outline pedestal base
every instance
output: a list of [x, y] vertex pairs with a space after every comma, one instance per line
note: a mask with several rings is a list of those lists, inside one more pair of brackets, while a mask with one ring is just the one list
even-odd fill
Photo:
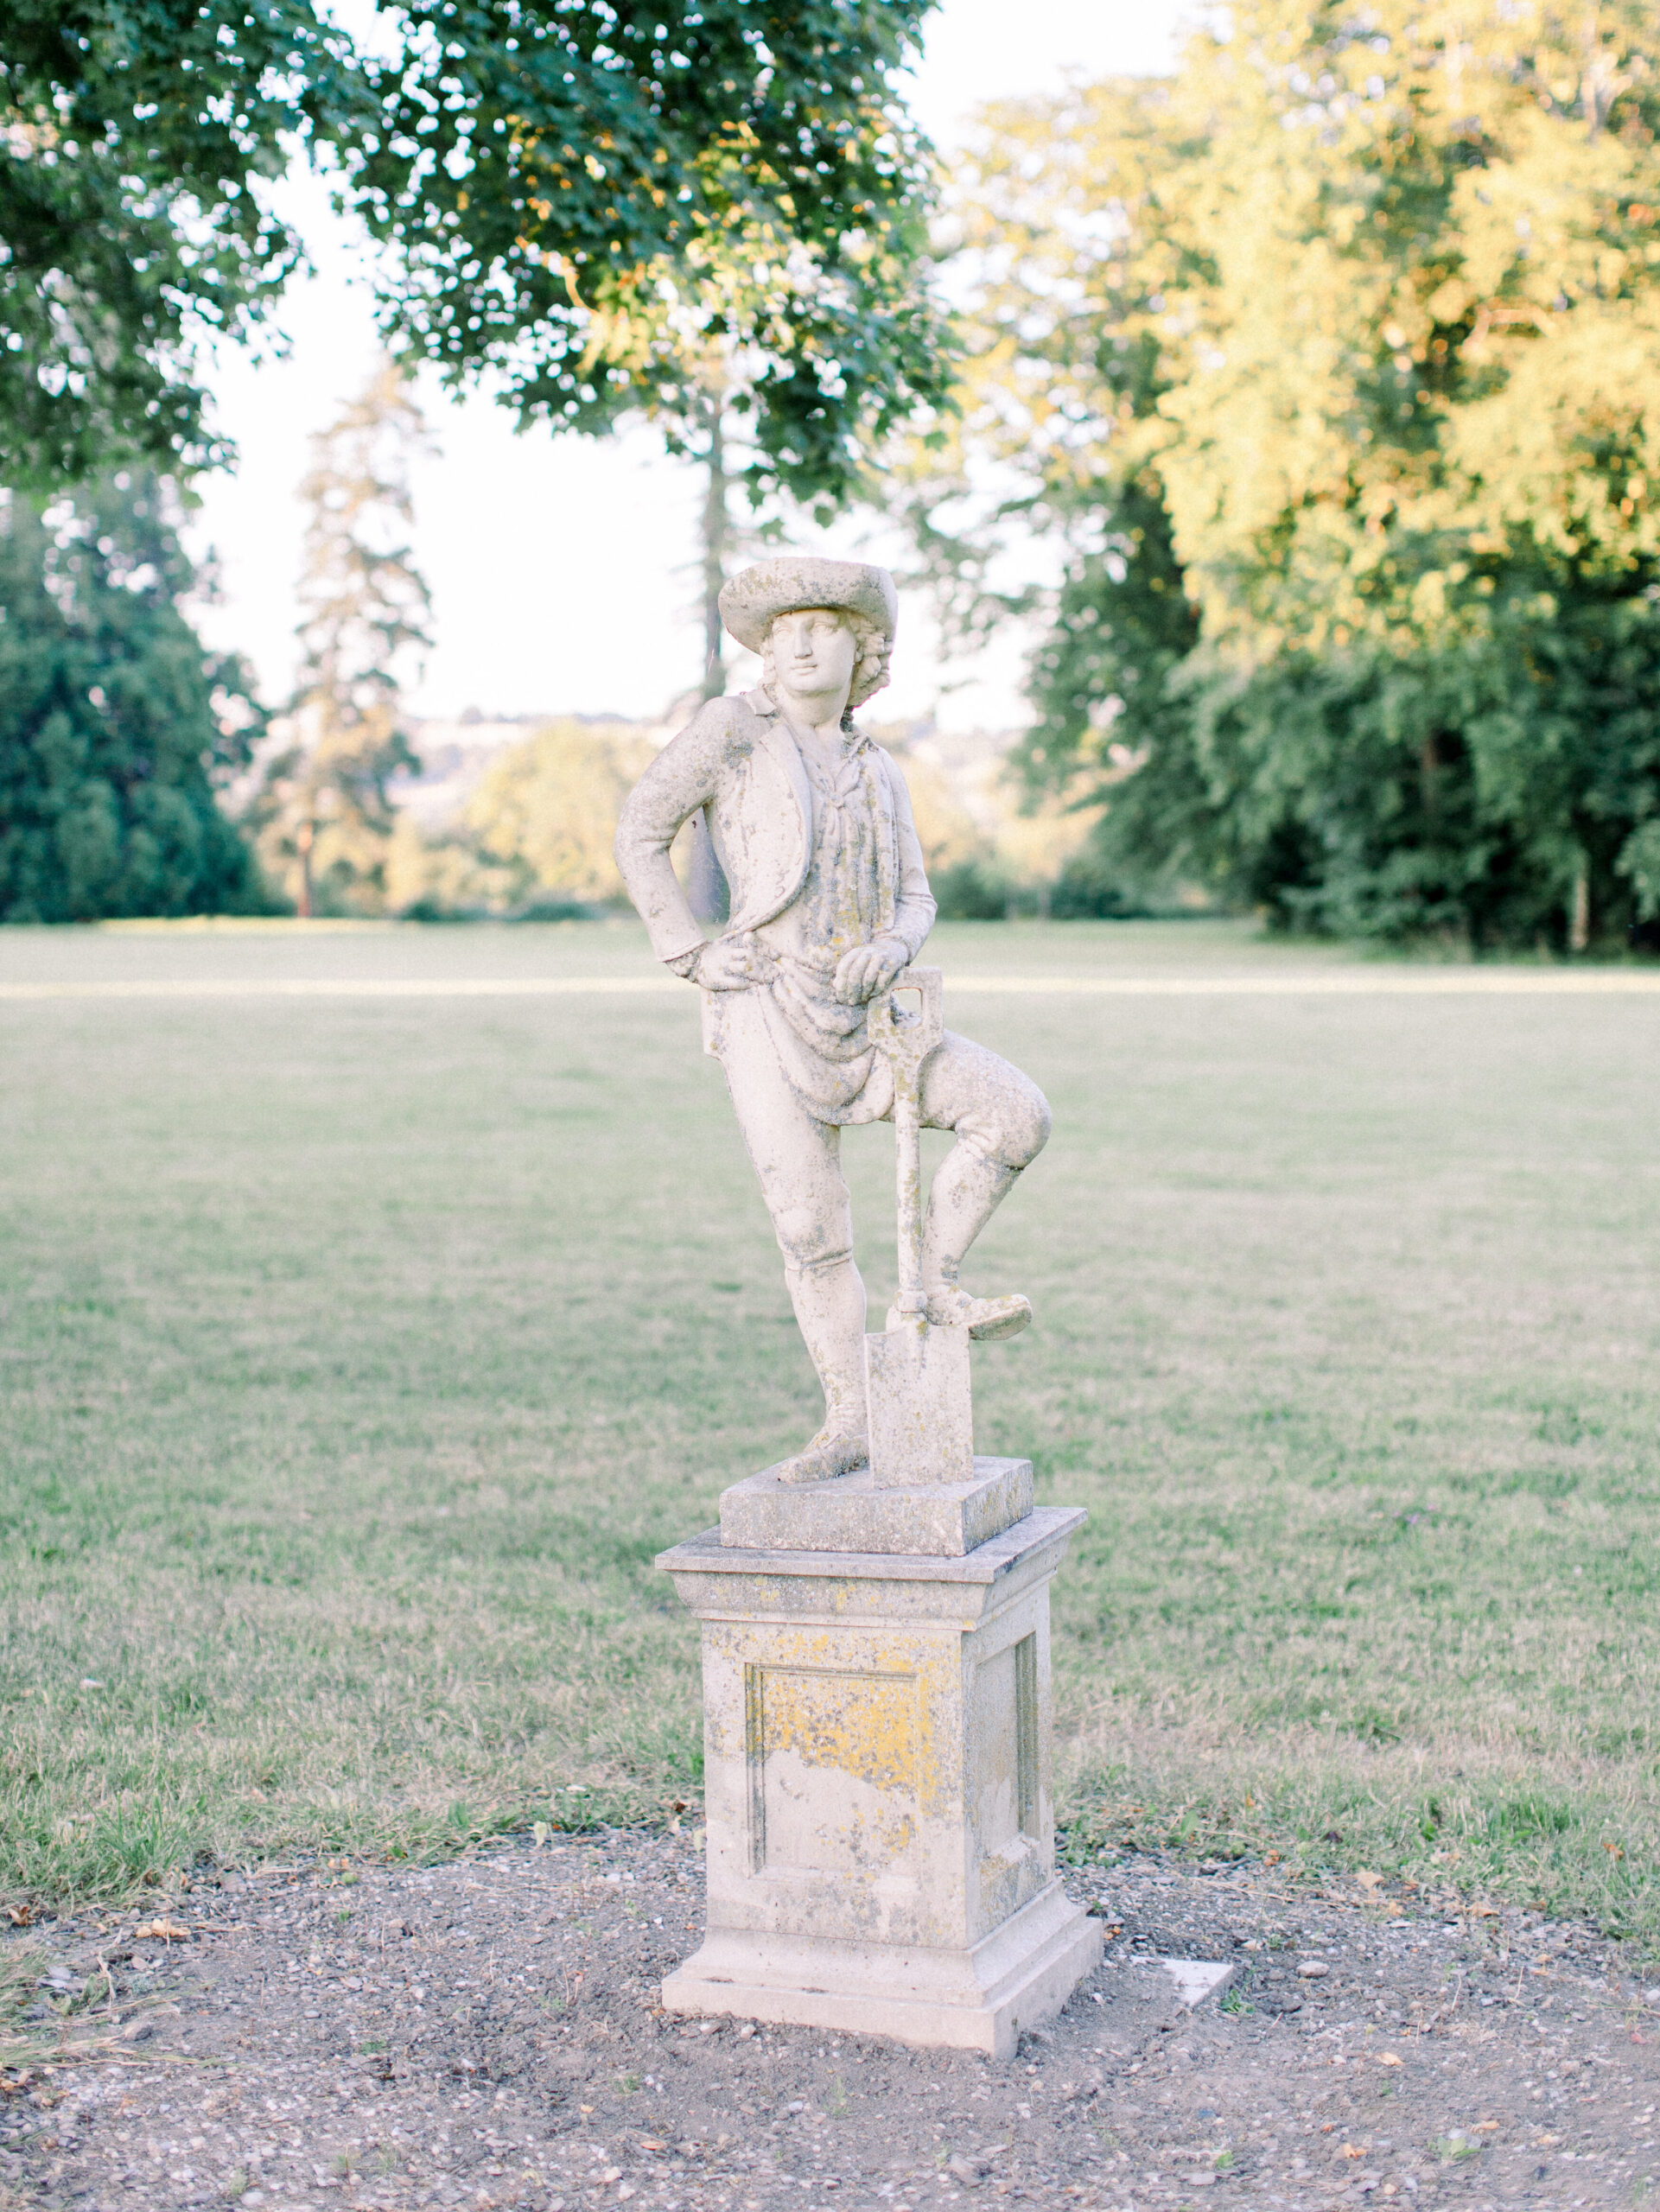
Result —
[[659, 1558], [703, 1626], [709, 1916], [706, 1942], [663, 1987], [669, 2009], [787, 2022], [1008, 2056], [1021, 2031], [1055, 2012], [1100, 1957], [1100, 1932], [1065, 1897], [1055, 1876], [1052, 1800], [1048, 1587], [1082, 1512], [1045, 1506], [957, 1554], [763, 1548], [723, 1545], [713, 1529]]
[[1021, 2033], [1054, 2016], [1102, 1958], [1102, 1930], [1064, 1895], [1057, 1880], [990, 1935], [968, 1950], [940, 1951], [826, 1938], [787, 1939], [735, 1929], [717, 1932], [663, 1984], [663, 2005], [677, 2012], [817, 2027], [837, 2032], [879, 2034], [919, 2046], [979, 2050], [1001, 2059], [1012, 2056]]

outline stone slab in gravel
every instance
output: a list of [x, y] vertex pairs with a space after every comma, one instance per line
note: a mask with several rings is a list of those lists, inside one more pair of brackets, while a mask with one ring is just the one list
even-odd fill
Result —
[[[995, 2201], [1118, 2208], [1379, 2205], [1628, 2207], [1660, 2188], [1660, 2000], [1593, 1935], [1526, 1915], [1453, 1916], [1345, 1884], [1343, 1896], [1282, 1891], [1262, 1868], [1198, 1873], [1142, 1858], [1068, 1876], [1075, 1895], [1106, 1922], [1108, 1959], [1058, 2020], [1008, 2064], [801, 2030], [681, 2023], [656, 2006], [660, 1976], [701, 1938], [703, 1865], [691, 1837], [615, 1834], [484, 1850], [439, 1868], [269, 1867], [206, 1879], [142, 1914], [86, 1914], [27, 1931], [42, 1977], [41, 2023], [67, 2005], [65, 2060], [0, 2076], [0, 2206], [118, 2212], [239, 2205], [249, 2212], [623, 2206], [659, 2212], [894, 2212]], [[1235, 1968], [1224, 1994], [1186, 2011], [1161, 1957], [1209, 1958]]]

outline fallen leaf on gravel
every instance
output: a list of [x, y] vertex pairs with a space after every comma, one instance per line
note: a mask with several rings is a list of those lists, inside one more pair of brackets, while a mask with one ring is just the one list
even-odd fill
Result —
[[1364, 2148], [1351, 2143], [1345, 2143], [1341, 2147], [1341, 2155], [1348, 2159], [1356, 2160], [1364, 2157]]
[[1378, 1872], [1368, 1870], [1361, 1870], [1356, 1873], [1355, 1878], [1358, 1885], [1369, 1892], [1377, 1890], [1384, 1878]]
[[26, 1905], [13, 1904], [7, 1907], [7, 1916], [13, 1925], [21, 1928], [30, 1924], [31, 1916], [29, 1908]]
[[1399, 2055], [1391, 2051], [1386, 2051], [1379, 2054], [1377, 2063], [1384, 2066], [1400, 2066], [1404, 2063]]
[[133, 1931], [135, 1938], [159, 1939], [169, 1942], [191, 1940], [191, 1930], [175, 1921], [159, 1918], [155, 1920], [140, 1923]]

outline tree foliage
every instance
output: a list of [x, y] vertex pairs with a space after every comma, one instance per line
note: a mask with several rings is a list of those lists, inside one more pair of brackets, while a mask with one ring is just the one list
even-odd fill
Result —
[[400, 691], [416, 656], [429, 645], [429, 594], [407, 539], [413, 516], [408, 461], [427, 438], [421, 415], [395, 364], [382, 363], [362, 394], [312, 442], [312, 467], [300, 489], [308, 512], [301, 586], [302, 663], [283, 746], [266, 761], [250, 815], [267, 868], [283, 883], [298, 910], [378, 912], [385, 901], [387, 850], [395, 820], [388, 785], [398, 772], [417, 765], [400, 717]]
[[1609, 941], [1659, 909], [1660, 793], [1660, 36], [1640, 0], [1561, 6], [1536, 0], [1240, 0], [1227, 35], [1195, 37], [1173, 83], [1114, 85], [995, 114], [962, 213], [980, 280], [981, 346], [967, 435], [1020, 475], [1014, 500], [1058, 537], [1065, 558], [1054, 625], [1034, 669], [1040, 721], [1025, 753], [1034, 782], [1110, 802], [1100, 836], [1123, 865], [1180, 871], [1301, 925], [1386, 936], [1451, 930], [1480, 944]]
[[669, 0], [649, 9], [588, 0], [389, 0], [378, 10], [377, 52], [363, 54], [302, 0], [16, 1], [0, 31], [0, 476], [14, 483], [71, 481], [129, 448], [190, 468], [223, 455], [207, 426], [194, 358], [202, 333], [246, 335], [296, 263], [299, 242], [273, 213], [266, 186], [302, 144], [332, 164], [341, 197], [382, 245], [378, 302], [388, 340], [401, 356], [434, 360], [456, 382], [484, 375], [525, 420], [599, 433], [633, 410], [661, 422], [673, 445], [705, 453], [725, 414], [744, 419], [748, 488], [840, 501], [856, 484], [864, 444], [945, 393], [946, 329], [918, 277], [932, 177], [927, 149], [908, 124], [892, 75], [932, 0]]
[[652, 759], [654, 748], [640, 734], [625, 726], [587, 723], [566, 718], [550, 723], [493, 759], [467, 803], [463, 820], [482, 866], [496, 871], [496, 896], [510, 908], [522, 908], [550, 896], [575, 902], [601, 902], [620, 898], [624, 891], [612, 851], [622, 801]]
[[10, 0], [0, 16], [0, 481], [36, 490], [79, 482], [135, 455], [165, 468], [200, 467], [221, 458], [196, 364], [203, 337], [247, 337], [300, 259], [300, 242], [273, 211], [269, 190], [300, 142], [349, 136], [359, 102], [350, 44], [300, 0]]
[[244, 766], [260, 724], [239, 663], [208, 657], [178, 607], [195, 582], [179, 547], [163, 487], [150, 477], [122, 474], [77, 498], [38, 509], [15, 495], [0, 495], [0, 920], [12, 923], [83, 921], [116, 916], [259, 910], [264, 899], [250, 855], [216, 804], [215, 785]]
[[892, 79], [932, 0], [671, 0], [648, 10], [573, 0], [421, 0], [403, 11], [403, 51], [370, 75], [383, 120], [351, 157], [350, 196], [390, 255], [381, 311], [394, 342], [463, 379], [487, 371], [523, 419], [599, 432], [642, 410], [682, 442], [706, 437], [710, 397], [751, 422], [750, 486], [840, 500], [856, 480], [862, 438], [881, 435], [944, 391], [945, 327], [917, 277], [932, 181], [927, 149], [907, 122]]

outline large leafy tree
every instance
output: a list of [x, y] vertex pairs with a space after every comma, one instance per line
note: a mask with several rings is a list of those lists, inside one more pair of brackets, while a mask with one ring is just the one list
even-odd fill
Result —
[[349, 135], [362, 112], [350, 43], [301, 0], [10, 0], [0, 14], [0, 480], [16, 488], [51, 488], [106, 472], [127, 454], [173, 470], [203, 466], [224, 456], [210, 425], [198, 358], [204, 340], [251, 335], [301, 257], [300, 241], [274, 211], [270, 190], [300, 143]]
[[260, 722], [239, 664], [209, 656], [178, 607], [195, 582], [177, 542], [166, 488], [149, 476], [124, 474], [42, 511], [16, 495], [0, 495], [0, 922], [82, 921], [115, 916], [259, 910], [264, 899], [248, 852], [218, 807], [217, 788], [245, 766]]
[[249, 334], [297, 262], [299, 243], [273, 212], [267, 186], [302, 144], [328, 158], [347, 204], [378, 241], [381, 320], [399, 356], [436, 361], [454, 382], [484, 378], [526, 423], [603, 433], [628, 414], [646, 415], [708, 467], [704, 547], [710, 618], [731, 525], [730, 490], [839, 504], [858, 486], [872, 442], [945, 397], [947, 328], [919, 280], [931, 186], [929, 150], [907, 122], [894, 82], [932, 0], [384, 0], [372, 58], [356, 51], [303, 0], [16, 0], [0, 30], [0, 480], [70, 482], [126, 448], [192, 467], [223, 456], [207, 423], [195, 357], [204, 334]]
[[720, 626], [714, 605], [732, 525], [729, 491], [739, 484], [756, 507], [775, 493], [832, 506], [859, 488], [872, 445], [946, 396], [950, 354], [946, 324], [919, 278], [932, 188], [931, 155], [906, 118], [894, 80], [933, 0], [667, 0], [648, 7], [595, 0], [421, 0], [400, 11], [401, 51], [369, 73], [381, 120], [348, 157], [348, 196], [387, 251], [380, 312], [398, 352], [435, 360], [455, 382], [486, 377], [525, 422], [601, 433], [630, 415], [657, 422], [673, 451], [696, 454], [708, 472], [703, 529], [710, 688], [719, 687]]
[[995, 117], [963, 216], [980, 269], [983, 340], [971, 430], [1020, 476], [1015, 499], [1065, 549], [1056, 623], [1035, 666], [1040, 720], [1025, 752], [1034, 780], [1109, 802], [1101, 837], [1121, 865], [1177, 868], [1295, 923], [1386, 934], [1448, 930], [1482, 943], [1613, 941], [1660, 910], [1660, 39], [1638, 0], [1561, 9], [1543, 0], [1376, 0], [1364, 10], [1318, 0], [1240, 0], [1227, 38], [1196, 37], [1173, 84], [1121, 84]]

